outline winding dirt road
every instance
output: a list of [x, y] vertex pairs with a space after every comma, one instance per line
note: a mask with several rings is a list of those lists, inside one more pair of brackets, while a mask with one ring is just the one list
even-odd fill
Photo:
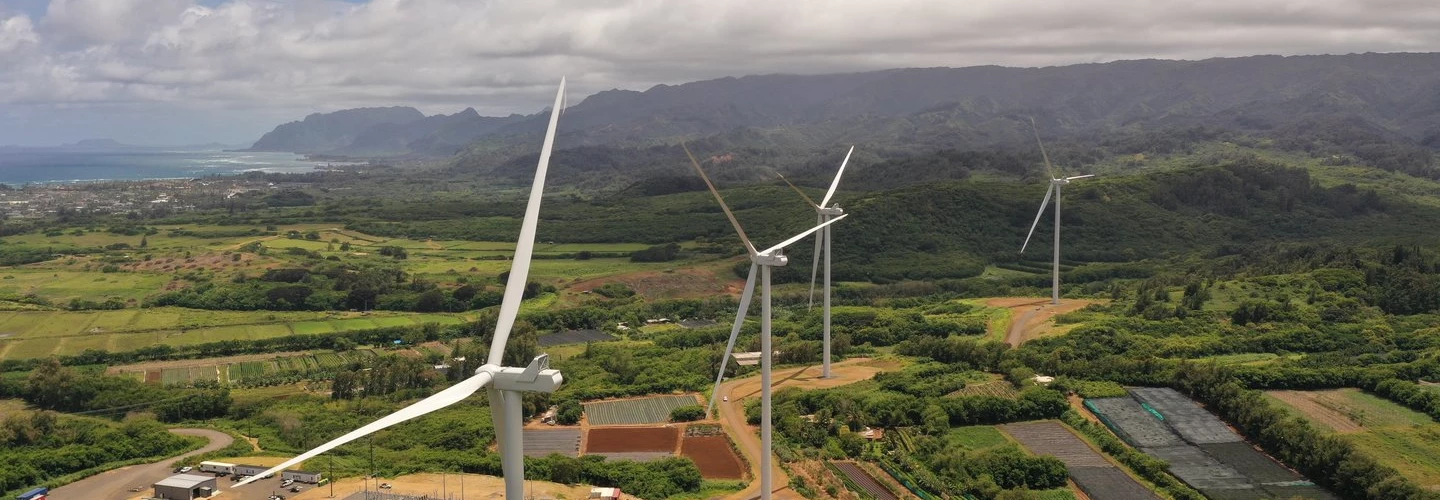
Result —
[[1015, 297], [1011, 298], [997, 298], [986, 301], [986, 305], [993, 307], [1004, 307], [1012, 310], [1012, 319], [1005, 337], [1005, 342], [1013, 347], [1017, 347], [1024, 342], [1038, 337], [1044, 331], [1046, 323], [1050, 321], [1057, 315], [1075, 311], [1093, 303], [1091, 300], [1063, 299], [1059, 305], [1052, 305], [1048, 299], [1027, 297]]
[[174, 463], [180, 459], [224, 448], [233, 442], [233, 437], [222, 432], [206, 429], [171, 429], [170, 432], [182, 435], [204, 437], [211, 441], [199, 449], [154, 463], [128, 466], [98, 474], [53, 490], [48, 498], [55, 500], [123, 500], [144, 494], [128, 491], [133, 487], [141, 487], [143, 492], [149, 492], [153, 484], [171, 475]]
[[[743, 401], [750, 398], [759, 398], [761, 387], [759, 374], [727, 381], [720, 386], [720, 394], [729, 398], [728, 402], [717, 403], [720, 418], [726, 431], [743, 454], [749, 468], [750, 481], [746, 488], [727, 497], [731, 499], [746, 500], [758, 497], [760, 492], [760, 467], [761, 445], [758, 427], [746, 424]], [[868, 365], [870, 358], [856, 358], [832, 364], [832, 378], [824, 379], [820, 377], [821, 366], [817, 365], [773, 371], [772, 376], [772, 388], [797, 387], [812, 389], [835, 387], [873, 378], [882, 368]], [[788, 488], [789, 479], [776, 460], [772, 460], [773, 498], [784, 499], [801, 499], [801, 496]]]

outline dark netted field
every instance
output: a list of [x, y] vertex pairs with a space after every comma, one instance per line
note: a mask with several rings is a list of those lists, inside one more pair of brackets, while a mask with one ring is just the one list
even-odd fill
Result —
[[1071, 476], [1085, 493], [1094, 499], [1159, 500], [1157, 495], [1112, 464], [1064, 426], [1055, 422], [1029, 422], [1001, 426], [1002, 430], [1009, 434], [1031, 451], [1038, 454], [1055, 456], [1064, 462]]
[[1124, 397], [1090, 399], [1086, 400], [1086, 404], [1124, 440], [1136, 447], [1167, 447], [1184, 445], [1184, 441], [1161, 420], [1140, 406], [1136, 400], [1128, 396]]
[[[1085, 405], [1122, 438], [1146, 453], [1166, 461], [1172, 474], [1213, 500], [1237, 500], [1289, 498], [1294, 495], [1309, 498], [1334, 498], [1297, 474], [1253, 447], [1220, 419], [1179, 392], [1166, 388], [1129, 388], [1133, 398], [1107, 398], [1087, 400]], [[1167, 443], [1162, 447], [1145, 443]]]
[[579, 455], [581, 440], [581, 430], [577, 428], [571, 429], [524, 429], [523, 434], [523, 444], [525, 455], [531, 457], [543, 457], [555, 453], [573, 457]]
[[588, 342], [601, 342], [615, 340], [615, 337], [599, 330], [569, 330], [540, 336], [537, 340], [537, 344], [541, 347], [550, 347], [560, 345], [585, 343]]
[[1162, 415], [1165, 422], [1179, 434], [1184, 440], [1193, 444], [1211, 444], [1243, 441], [1243, 438], [1216, 416], [1186, 396], [1171, 388], [1131, 388], [1130, 393], [1141, 403], [1147, 404]]

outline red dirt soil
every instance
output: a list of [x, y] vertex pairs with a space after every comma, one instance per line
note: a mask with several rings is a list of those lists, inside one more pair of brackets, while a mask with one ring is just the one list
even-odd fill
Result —
[[699, 469], [703, 477], [707, 479], [743, 479], [743, 470], [739, 459], [734, 452], [727, 437], [723, 435], [716, 436], [696, 436], [683, 438], [681, 449], [681, 455], [692, 459]]
[[680, 427], [625, 427], [621, 428], [593, 428], [589, 430], [585, 453], [644, 452], [673, 452], [679, 443]]

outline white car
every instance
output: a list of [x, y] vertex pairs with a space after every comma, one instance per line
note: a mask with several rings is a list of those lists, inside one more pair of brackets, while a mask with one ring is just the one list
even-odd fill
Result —
[[722, 402], [728, 402], [728, 396], [723, 396], [722, 398]]
[[183, 473], [187, 473], [194, 469], [193, 468], [188, 466], [184, 466], [186, 467], [181, 467], [179, 472], [183, 474]]
[[281, 488], [287, 487], [294, 483], [294, 479], [283, 479], [280, 485]]

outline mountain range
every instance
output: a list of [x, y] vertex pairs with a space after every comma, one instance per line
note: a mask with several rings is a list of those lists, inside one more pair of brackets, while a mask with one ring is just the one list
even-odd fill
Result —
[[[1440, 53], [1368, 53], [1343, 55], [1260, 56], [1193, 61], [1143, 60], [1037, 68], [985, 66], [960, 68], [914, 68], [831, 75], [759, 75], [656, 86], [644, 91], [613, 90], [596, 93], [568, 109], [560, 125], [562, 147], [640, 148], [711, 137], [728, 144], [811, 153], [855, 144], [884, 159], [949, 149], [983, 148], [1031, 141], [1028, 120], [1032, 116], [1047, 139], [1089, 141], [1210, 127], [1269, 136], [1281, 141], [1322, 142], [1350, 150], [1380, 143], [1390, 156], [1417, 157], [1440, 142]], [[496, 169], [517, 156], [532, 154], [534, 136], [543, 130], [545, 114], [483, 117], [470, 108], [454, 115], [425, 116], [413, 108], [359, 108], [314, 115], [278, 127], [255, 143], [254, 150], [363, 155], [449, 156], [459, 152], [458, 165]]]

